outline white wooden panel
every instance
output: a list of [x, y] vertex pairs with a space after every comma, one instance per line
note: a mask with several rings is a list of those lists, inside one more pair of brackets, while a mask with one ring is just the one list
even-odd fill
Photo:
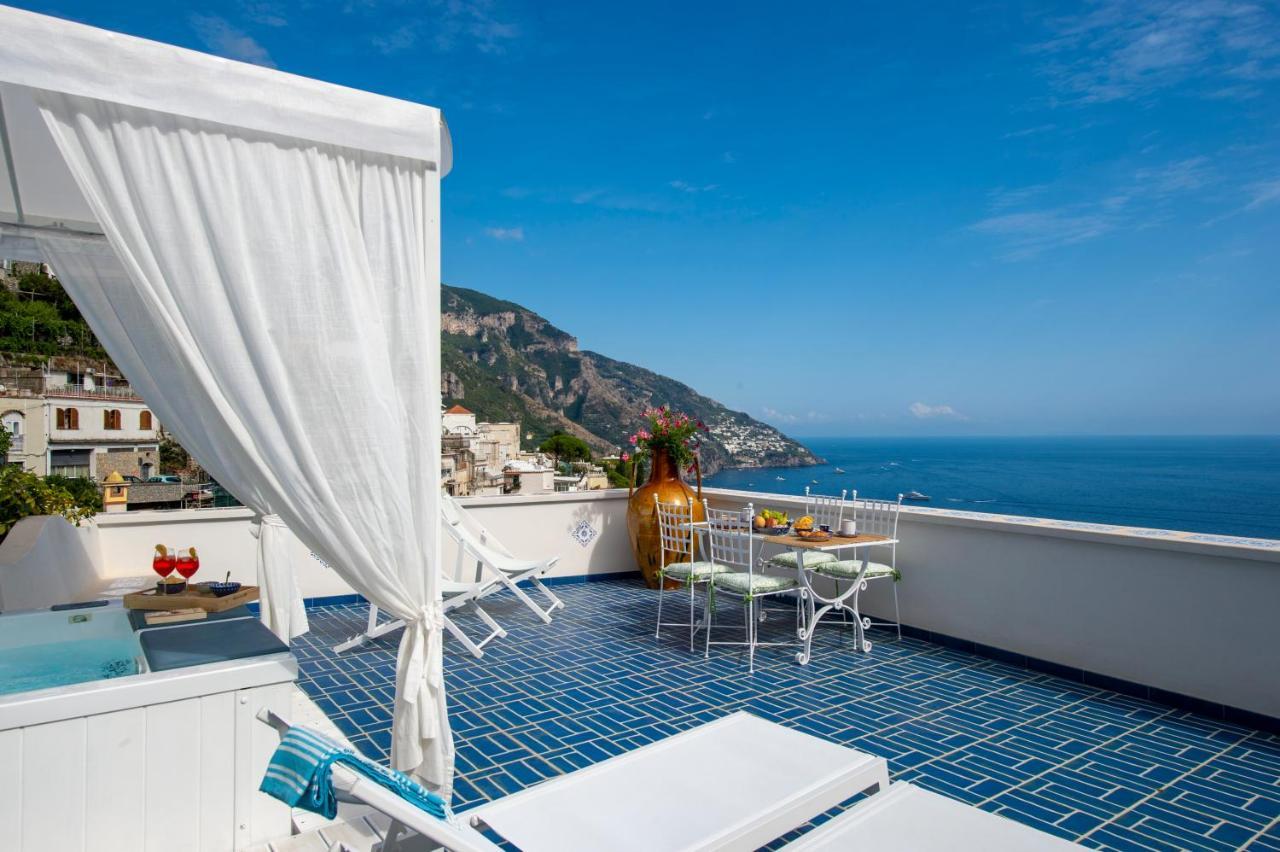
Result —
[[139, 708], [89, 717], [86, 721], [86, 803], [85, 807], [86, 837], [93, 838], [92, 849], [140, 850], [143, 846], [144, 838], [141, 816], [145, 801], [146, 785], [144, 753], [146, 738], [146, 711]]
[[237, 783], [250, 793], [250, 842], [259, 842], [287, 835], [291, 829], [290, 809], [280, 801], [258, 791], [258, 787], [279, 741], [278, 735], [274, 729], [258, 721], [254, 717], [258, 710], [265, 707], [280, 715], [287, 714], [291, 706], [292, 683], [282, 683], [237, 692], [237, 718], [249, 718], [249, 738], [246, 743], [249, 761], [246, 775], [237, 778]]
[[145, 816], [146, 850], [157, 852], [198, 849], [199, 821], [192, 818], [195, 804], [204, 793], [200, 786], [201, 749], [194, 746], [200, 735], [201, 715], [200, 698], [147, 706], [145, 761], [147, 780]]
[[235, 736], [234, 715], [235, 693], [224, 693], [201, 698], [201, 725], [199, 733], [201, 797], [194, 804], [199, 809], [199, 832], [200, 848], [212, 852], [234, 849], [234, 799], [235, 769], [234, 750]]
[[22, 756], [24, 737], [22, 728], [0, 732], [0, 830], [6, 838], [21, 837], [23, 824], [22, 814], [23, 800], [23, 767]]
[[85, 791], [85, 721], [80, 718], [25, 728], [22, 752], [23, 806], [21, 848], [25, 850], [58, 850], [62, 852], [85, 849], [84, 795]]

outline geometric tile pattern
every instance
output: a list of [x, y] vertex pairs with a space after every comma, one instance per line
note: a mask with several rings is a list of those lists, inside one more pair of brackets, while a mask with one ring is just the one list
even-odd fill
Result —
[[[690, 652], [677, 627], [655, 642], [656, 596], [635, 579], [558, 586], [566, 605], [547, 626], [505, 593], [486, 600], [485, 607], [509, 632], [475, 660], [450, 639], [445, 644], [446, 681], [457, 754], [456, 808], [499, 797], [740, 709], [888, 759], [892, 776], [1098, 849], [1280, 849], [1280, 737], [911, 638], [875, 630], [871, 654], [856, 653], [848, 631], [838, 626], [820, 628], [810, 666], [799, 667], [790, 648], [760, 648], [752, 675], [738, 649], [713, 648], [710, 661]], [[316, 607], [309, 612], [311, 632], [294, 641], [302, 688], [364, 754], [387, 760], [397, 633], [338, 656], [330, 647], [363, 627], [368, 609], [362, 604]], [[793, 610], [780, 607], [761, 625], [761, 641], [784, 639]], [[478, 634], [478, 623], [464, 611], [456, 621]]]

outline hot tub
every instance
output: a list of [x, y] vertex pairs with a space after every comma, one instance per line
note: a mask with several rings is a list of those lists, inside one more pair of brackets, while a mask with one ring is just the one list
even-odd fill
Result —
[[147, 668], [139, 642], [126, 611], [119, 609], [76, 608], [67, 610], [30, 612], [0, 617], [0, 696], [66, 685], [138, 674]]
[[289, 809], [256, 791], [277, 736], [254, 719], [262, 707], [288, 715], [297, 666], [287, 649], [243, 607], [202, 621], [150, 627], [117, 603], [0, 615], [0, 828], [3, 847], [30, 850], [238, 849], [289, 834]]

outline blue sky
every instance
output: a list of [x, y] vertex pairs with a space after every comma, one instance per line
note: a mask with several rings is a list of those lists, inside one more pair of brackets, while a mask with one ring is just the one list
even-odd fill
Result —
[[475, 0], [169, 3], [107, 4], [65, 1], [23, 7], [443, 107], [452, 129], [457, 161], [444, 189], [444, 280], [521, 302], [580, 338], [582, 346], [665, 373], [795, 434], [1280, 433], [1280, 10], [1274, 2], [1213, 1], [979, 4], [550, 4]]

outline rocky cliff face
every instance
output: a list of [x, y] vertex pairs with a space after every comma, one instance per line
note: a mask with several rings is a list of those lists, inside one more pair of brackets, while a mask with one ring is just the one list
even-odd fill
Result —
[[681, 383], [645, 369], [578, 348], [577, 340], [524, 307], [470, 290], [446, 286], [442, 290], [443, 385], [447, 404], [461, 403], [485, 420], [520, 420], [526, 433], [536, 442], [557, 429], [579, 436], [599, 452], [609, 452], [625, 444], [628, 435], [639, 426], [639, 412], [652, 405], [665, 403], [702, 419], [712, 431], [702, 450], [704, 472], [708, 475], [723, 467], [744, 467], [817, 464], [812, 452], [774, 428], [724, 406]]

